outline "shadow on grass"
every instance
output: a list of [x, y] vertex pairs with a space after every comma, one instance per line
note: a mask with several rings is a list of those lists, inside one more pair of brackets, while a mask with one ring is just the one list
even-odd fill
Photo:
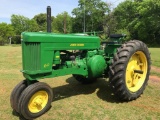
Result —
[[54, 96], [53, 101], [55, 101], [63, 99], [74, 96], [84, 94], [91, 94], [95, 92], [96, 91], [97, 91], [96, 93], [99, 98], [107, 102], [116, 103], [120, 103], [121, 101], [117, 99], [117, 97], [113, 94], [111, 89], [109, 85], [109, 82], [103, 79], [99, 79], [93, 83], [91, 84], [82, 84], [80, 83], [72, 77], [71, 77], [66, 80], [66, 82], [69, 84], [61, 86], [54, 88], [53, 89]]
[[[54, 95], [53, 102], [56, 101], [67, 98], [74, 96], [83, 94], [88, 95], [93, 93], [96, 92], [97, 96], [98, 97], [103, 100], [107, 102], [116, 103], [120, 103], [121, 101], [117, 99], [117, 97], [113, 94], [108, 81], [104, 79], [99, 79], [93, 83], [91, 84], [82, 84], [80, 83], [72, 77], [71, 77], [66, 80], [66, 82], [69, 84], [61, 86], [53, 88], [52, 88]], [[15, 111], [12, 111], [12, 114], [15, 116], [19, 117], [19, 120], [27, 120], [20, 115], [20, 114]]]
[[28, 120], [26, 119], [19, 114], [19, 113], [14, 110], [12, 111], [12, 115], [13, 115], [20, 118], [18, 119], [20, 120]]
[[[12, 112], [12, 116], [13, 115], [20, 118], [18, 119], [20, 120], [29, 120], [25, 118], [24, 117], [14, 110]], [[44, 114], [51, 109], [51, 105], [50, 107]], [[31, 120], [35, 120], [33, 119], [28, 119]]]

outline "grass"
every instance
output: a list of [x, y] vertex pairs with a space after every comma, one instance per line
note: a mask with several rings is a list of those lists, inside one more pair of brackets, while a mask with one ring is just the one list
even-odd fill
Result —
[[[160, 52], [160, 48], [149, 48], [149, 50], [151, 54], [151, 58], [152, 66], [155, 66], [160, 68], [160, 58], [159, 54]], [[151, 71], [151, 75], [155, 75], [160, 77], [160, 71], [153, 70], [155, 71]]]
[[152, 71], [151, 70], [150, 74], [153, 75], [160, 77], [160, 72]]
[[149, 48], [150, 54], [151, 52], [151, 57], [152, 65], [155, 66], [160, 67], [160, 54], [159, 56], [160, 52], [160, 48]]
[[[109, 87], [108, 79], [100, 79], [96, 82], [92, 84], [88, 85], [83, 85], [76, 81], [72, 76], [68, 75], [69, 76], [57, 77], [58, 78], [40, 80], [49, 84], [53, 89], [54, 94], [54, 98], [51, 109], [46, 113], [37, 119], [38, 120], [84, 120], [142, 120], [160, 120], [160, 95], [159, 97], [160, 89], [160, 81], [150, 81], [144, 93], [141, 97], [136, 100], [129, 102], [124, 102], [122, 103], [116, 99]], [[0, 49], [0, 107], [0, 119], [5, 120], [19, 120], [18, 116], [13, 115], [12, 110], [10, 106], [10, 94], [15, 85], [19, 83], [24, 78], [20, 72], [21, 66], [21, 46], [2, 46]], [[158, 49], [151, 49], [151, 53], [157, 53], [153, 51]], [[152, 57], [152, 60], [156, 61], [156, 56]]]

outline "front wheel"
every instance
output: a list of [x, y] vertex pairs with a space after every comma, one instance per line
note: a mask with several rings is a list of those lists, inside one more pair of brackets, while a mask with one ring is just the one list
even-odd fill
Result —
[[122, 100], [128, 101], [133, 100], [139, 97], [143, 92], [147, 84], [149, 78], [150, 70], [150, 66], [151, 62], [150, 59], [150, 55], [147, 46], [142, 42], [137, 40], [133, 40], [123, 44], [120, 48], [117, 49], [117, 52], [114, 56], [112, 62], [110, 66], [109, 76], [111, 85], [114, 91], [116, 96], [117, 96]]
[[19, 84], [18, 83], [12, 91], [10, 97], [10, 102], [12, 109], [16, 111], [17, 112], [19, 112], [18, 107], [19, 101], [19, 97], [20, 99], [21, 94], [24, 90], [25, 89], [27, 88], [27, 80], [23, 80], [23, 82], [22, 80]]
[[38, 82], [33, 84], [32, 84], [27, 87], [23, 92], [20, 97], [19, 102], [19, 107], [20, 113], [24, 118], [29, 119], [33, 119], [38, 117], [45, 113], [47, 111], [48, 111], [51, 105], [51, 103], [53, 99], [53, 95], [52, 90], [49, 85], [45, 84], [47, 83]]

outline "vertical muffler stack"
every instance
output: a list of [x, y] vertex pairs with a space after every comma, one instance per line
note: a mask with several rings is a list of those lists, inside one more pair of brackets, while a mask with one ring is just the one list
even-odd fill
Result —
[[51, 7], [49, 5], [47, 8], [47, 32], [51, 33]]

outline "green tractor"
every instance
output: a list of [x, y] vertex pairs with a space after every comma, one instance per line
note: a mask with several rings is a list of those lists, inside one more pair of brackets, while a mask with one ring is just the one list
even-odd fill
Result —
[[136, 40], [131, 40], [123, 44], [117, 40], [125, 36], [121, 35], [112, 35], [113, 40], [110, 42], [100, 43], [100, 38], [97, 36], [89, 36], [85, 34], [59, 34], [51, 33], [50, 7], [47, 8], [48, 14], [48, 22], [47, 33], [39, 32], [26, 32], [22, 33], [22, 54], [23, 70], [21, 71], [26, 79], [17, 84], [13, 90], [10, 97], [11, 107], [18, 113], [22, 116], [27, 119], [32, 119], [36, 118], [40, 116], [50, 109], [51, 103], [53, 99], [53, 92], [51, 87], [45, 83], [39, 81], [40, 79], [57, 77], [72, 74], [74, 78], [78, 81], [82, 83], [92, 83], [98, 78], [109, 75], [110, 86], [112, 87], [115, 94], [120, 100], [125, 101], [130, 101], [135, 99], [139, 97], [143, 92], [147, 84], [149, 78], [151, 61], [150, 60], [150, 55], [147, 46], [143, 42]]

